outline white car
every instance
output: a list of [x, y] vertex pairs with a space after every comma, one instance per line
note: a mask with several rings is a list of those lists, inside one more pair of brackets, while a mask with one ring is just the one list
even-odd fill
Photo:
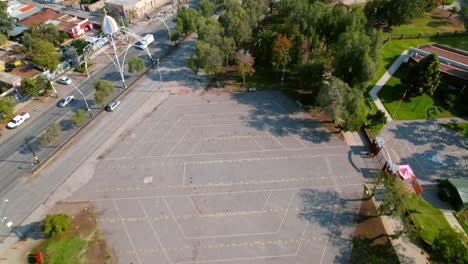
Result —
[[72, 83], [72, 81], [68, 76], [65, 76], [61, 77], [61, 78], [56, 81], [61, 84], [68, 85]]
[[74, 100], [74, 96], [70, 95], [72, 96], [67, 96], [59, 101], [58, 105], [61, 107], [65, 107]]
[[114, 101], [110, 103], [105, 107], [106, 110], [110, 112], [114, 111], [114, 110], [120, 103], [120, 101]]
[[17, 127], [23, 123], [28, 119], [30, 118], [30, 117], [29, 113], [25, 112], [23, 112], [13, 118], [7, 125], [7, 128], [12, 129], [16, 128]]

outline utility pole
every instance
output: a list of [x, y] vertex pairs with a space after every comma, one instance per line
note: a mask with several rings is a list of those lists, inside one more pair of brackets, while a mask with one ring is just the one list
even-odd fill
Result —
[[39, 164], [40, 162], [37, 155], [34, 151], [34, 150], [30, 144], [27, 138], [26, 137], [25, 142], [29, 149], [32, 153], [35, 159], [35, 164]]
[[84, 100], [85, 104], [87, 108], [87, 110], [90, 115], [91, 118], [92, 116], [91, 110], [89, 106], [86, 98], [84, 94], [74, 85], [73, 86], [82, 96]]
[[288, 51], [285, 51], [284, 54], [284, 59], [282, 72], [281, 85], [281, 89], [283, 89], [284, 80], [285, 70], [286, 62], [288, 54]]
[[160, 69], [159, 58], [157, 58], [157, 68], [159, 73], [160, 81], [160, 89], [162, 86], [163, 82], [161, 73]]

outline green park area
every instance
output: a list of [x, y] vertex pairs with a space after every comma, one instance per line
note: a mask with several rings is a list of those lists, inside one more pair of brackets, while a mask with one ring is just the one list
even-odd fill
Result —
[[32, 254], [28, 258], [29, 263], [34, 263], [34, 257], [36, 252], [41, 252], [42, 263], [57, 264], [70, 263], [68, 264], [95, 263], [108, 263], [111, 259], [111, 255], [107, 252], [107, 248], [104, 240], [102, 239], [96, 223], [94, 214], [91, 209], [86, 208], [72, 217], [65, 214], [48, 215], [44, 221], [44, 232], [48, 237], [38, 246], [32, 250]]
[[452, 123], [444, 124], [444, 126], [457, 132], [466, 136], [468, 136], [468, 122], [466, 123]]

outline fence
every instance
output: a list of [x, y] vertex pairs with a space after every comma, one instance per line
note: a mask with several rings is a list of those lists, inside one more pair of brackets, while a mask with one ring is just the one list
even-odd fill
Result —
[[435, 34], [428, 35], [424, 35], [420, 33], [417, 35], [402, 34], [398, 35], [389, 36], [384, 40], [384, 44], [392, 40], [414, 39], [426, 38], [443, 37], [459, 37], [468, 36], [467, 32], [454, 31], [452, 32], [438, 32]]

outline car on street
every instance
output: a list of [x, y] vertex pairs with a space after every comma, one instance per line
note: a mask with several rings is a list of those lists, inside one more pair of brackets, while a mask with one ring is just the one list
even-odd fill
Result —
[[61, 84], [68, 85], [72, 83], [72, 81], [68, 76], [64, 76], [60, 78], [56, 81]]
[[114, 111], [114, 110], [120, 103], [120, 101], [113, 101], [109, 103], [105, 108], [106, 110], [110, 112]]
[[74, 96], [72, 95], [68, 96], [67, 96], [59, 101], [58, 105], [61, 107], [65, 107], [69, 104], [74, 100]]
[[23, 112], [13, 118], [7, 125], [7, 128], [12, 129], [13, 129], [17, 127], [23, 123], [30, 118], [30, 117], [29, 113], [25, 112]]

